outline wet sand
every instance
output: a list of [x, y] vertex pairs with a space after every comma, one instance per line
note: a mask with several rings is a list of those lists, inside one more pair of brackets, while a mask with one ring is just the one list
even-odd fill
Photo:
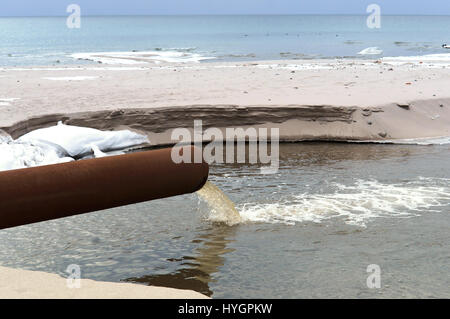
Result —
[[126, 283], [115, 283], [95, 281], [86, 279], [81, 279], [79, 288], [74, 287], [72, 288], [68, 287], [67, 279], [54, 274], [36, 271], [31, 271], [0, 267], [0, 276], [2, 284], [0, 286], [0, 298], [23, 299], [21, 298], [32, 299], [99, 299], [97, 298], [106, 299], [203, 299], [208, 297], [194, 291], [160, 287], [150, 287], [141, 285]]

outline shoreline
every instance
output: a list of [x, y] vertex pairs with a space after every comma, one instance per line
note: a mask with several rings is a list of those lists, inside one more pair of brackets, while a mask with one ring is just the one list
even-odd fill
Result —
[[176, 144], [170, 137], [171, 130], [178, 127], [193, 128], [193, 120], [202, 120], [204, 128], [216, 127], [222, 130], [227, 127], [242, 128], [278, 127], [280, 131], [280, 142], [311, 141], [378, 141], [398, 139], [432, 138], [450, 135], [450, 66], [431, 67], [427, 64], [407, 62], [395, 65], [379, 60], [286, 60], [237, 63], [219, 63], [215, 62], [153, 65], [147, 64], [132, 67], [112, 65], [75, 67], [71, 66], [0, 69], [0, 127], [15, 138], [35, 129], [54, 125], [61, 120], [66, 124], [91, 127], [104, 130], [128, 129], [146, 134], [153, 145]]
[[56, 274], [39, 271], [33, 271], [9, 268], [0, 266], [0, 278], [3, 278], [0, 288], [0, 298], [15, 299], [208, 299], [210, 298], [196, 291], [143, 285], [128, 283], [119, 283], [96, 281], [88, 279], [80, 279], [80, 288], [68, 288], [67, 279]]
[[325, 105], [250, 106], [230, 105], [201, 105], [158, 108], [150, 108], [107, 110], [84, 112], [51, 114], [35, 117], [18, 122], [10, 126], [0, 127], [15, 139], [33, 130], [54, 125], [62, 120], [65, 124], [107, 130], [129, 129], [149, 136], [152, 146], [176, 144], [170, 137], [173, 128], [185, 127], [192, 131], [194, 120], [203, 120], [203, 129], [218, 127], [224, 135], [227, 127], [246, 129], [250, 127], [259, 128], [280, 128], [280, 142], [323, 141], [349, 142], [374, 141], [379, 142], [398, 139], [418, 139], [444, 137], [450, 136], [450, 99], [435, 99], [437, 100], [414, 101], [407, 104], [390, 104], [379, 107], [368, 108], [356, 107], [341, 107]]

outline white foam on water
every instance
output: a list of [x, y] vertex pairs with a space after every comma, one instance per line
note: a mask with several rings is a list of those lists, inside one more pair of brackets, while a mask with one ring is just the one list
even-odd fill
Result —
[[380, 140], [376, 140], [354, 141], [350, 141], [348, 142], [364, 143], [387, 144], [394, 144], [417, 145], [424, 145], [422, 146], [431, 145], [445, 145], [450, 144], [450, 136], [443, 136], [441, 137], [418, 138], [408, 139], [400, 139]]
[[335, 193], [325, 194], [304, 193], [294, 196], [293, 200], [289, 200], [267, 204], [247, 204], [238, 209], [244, 222], [274, 223], [292, 224], [304, 222], [312, 222], [319, 223], [332, 218], [341, 218], [347, 224], [365, 227], [370, 220], [389, 217], [405, 218], [419, 215], [422, 210], [429, 209], [436, 209], [450, 203], [450, 179], [433, 179], [421, 178], [417, 181], [394, 184], [386, 184], [373, 180], [357, 180], [354, 185], [335, 184]]
[[383, 63], [386, 63], [392, 65], [403, 65], [407, 64], [416, 66], [429, 67], [427, 68], [434, 67], [438, 68], [445, 67], [450, 67], [450, 53], [446, 53], [444, 54], [433, 54], [418, 56], [407, 56], [389, 57], [385, 57], [381, 59]]
[[127, 71], [144, 70], [148, 70], [152, 68], [148, 67], [145, 67], [141, 66], [137, 67], [127, 67], [123, 66], [109, 67], [101, 66], [103, 67], [69, 67], [51, 68], [47, 67], [43, 68], [39, 67], [23, 68], [0, 68], [0, 70], [5, 71], [78, 71], [82, 70], [83, 71], [105, 71], [103, 70], [112, 71]]
[[55, 81], [80, 81], [89, 80], [93, 80], [98, 78], [98, 76], [74, 76], [70, 77], [43, 77], [42, 79], [50, 80]]
[[369, 47], [365, 49], [359, 52], [358, 51], [358, 55], [379, 55], [383, 54], [383, 50], [377, 47]]
[[197, 63], [204, 60], [215, 59], [215, 57], [202, 56], [201, 54], [189, 52], [185, 50], [180, 51], [153, 51], [131, 52], [103, 52], [81, 53], [76, 53], [71, 55], [72, 58], [82, 60], [88, 60], [108, 64], [130, 64], [155, 63], [157, 64], [162, 62], [173, 63]]
[[443, 53], [441, 54], [433, 54], [418, 56], [407, 56], [389, 57], [385, 57], [381, 59], [384, 61], [396, 61], [415, 62], [431, 62], [429, 61], [435, 62], [439, 61], [446, 62], [450, 62], [450, 53]]

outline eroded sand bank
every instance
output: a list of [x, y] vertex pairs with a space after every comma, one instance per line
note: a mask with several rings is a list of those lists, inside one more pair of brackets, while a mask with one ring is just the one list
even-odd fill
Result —
[[450, 136], [450, 68], [447, 64], [393, 63], [377, 61], [322, 60], [308, 61], [293, 60], [244, 63], [210, 63], [154, 66], [150, 64], [131, 67], [89, 65], [70, 67], [12, 68], [0, 70], [0, 98], [5, 101], [0, 114], [0, 126], [15, 137], [37, 128], [53, 125], [60, 119], [69, 124], [105, 129], [129, 128], [148, 134], [152, 144], [171, 144], [170, 133], [174, 127], [192, 127], [194, 119], [203, 120], [203, 128], [214, 127], [280, 127], [280, 138], [287, 141], [312, 140], [377, 140]]

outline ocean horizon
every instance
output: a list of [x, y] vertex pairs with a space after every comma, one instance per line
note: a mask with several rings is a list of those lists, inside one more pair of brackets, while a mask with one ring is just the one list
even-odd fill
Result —
[[[303, 15], [158, 15], [126, 16], [81, 16], [81, 29], [69, 29], [66, 24], [67, 16], [35, 17], [0, 17], [0, 38], [3, 44], [0, 50], [0, 66], [19, 66], [94, 63], [118, 63], [118, 59], [101, 60], [90, 57], [88, 53], [106, 53], [106, 55], [116, 52], [135, 55], [140, 52], [152, 55], [150, 63], [166, 62], [235, 61], [321, 59], [369, 59], [387, 57], [419, 56], [437, 54], [449, 55], [444, 59], [450, 59], [450, 52], [441, 46], [450, 42], [446, 27], [450, 24], [450, 16], [383, 15], [380, 29], [370, 29], [366, 23], [367, 15]], [[126, 63], [130, 60], [121, 58], [120, 62]]]

